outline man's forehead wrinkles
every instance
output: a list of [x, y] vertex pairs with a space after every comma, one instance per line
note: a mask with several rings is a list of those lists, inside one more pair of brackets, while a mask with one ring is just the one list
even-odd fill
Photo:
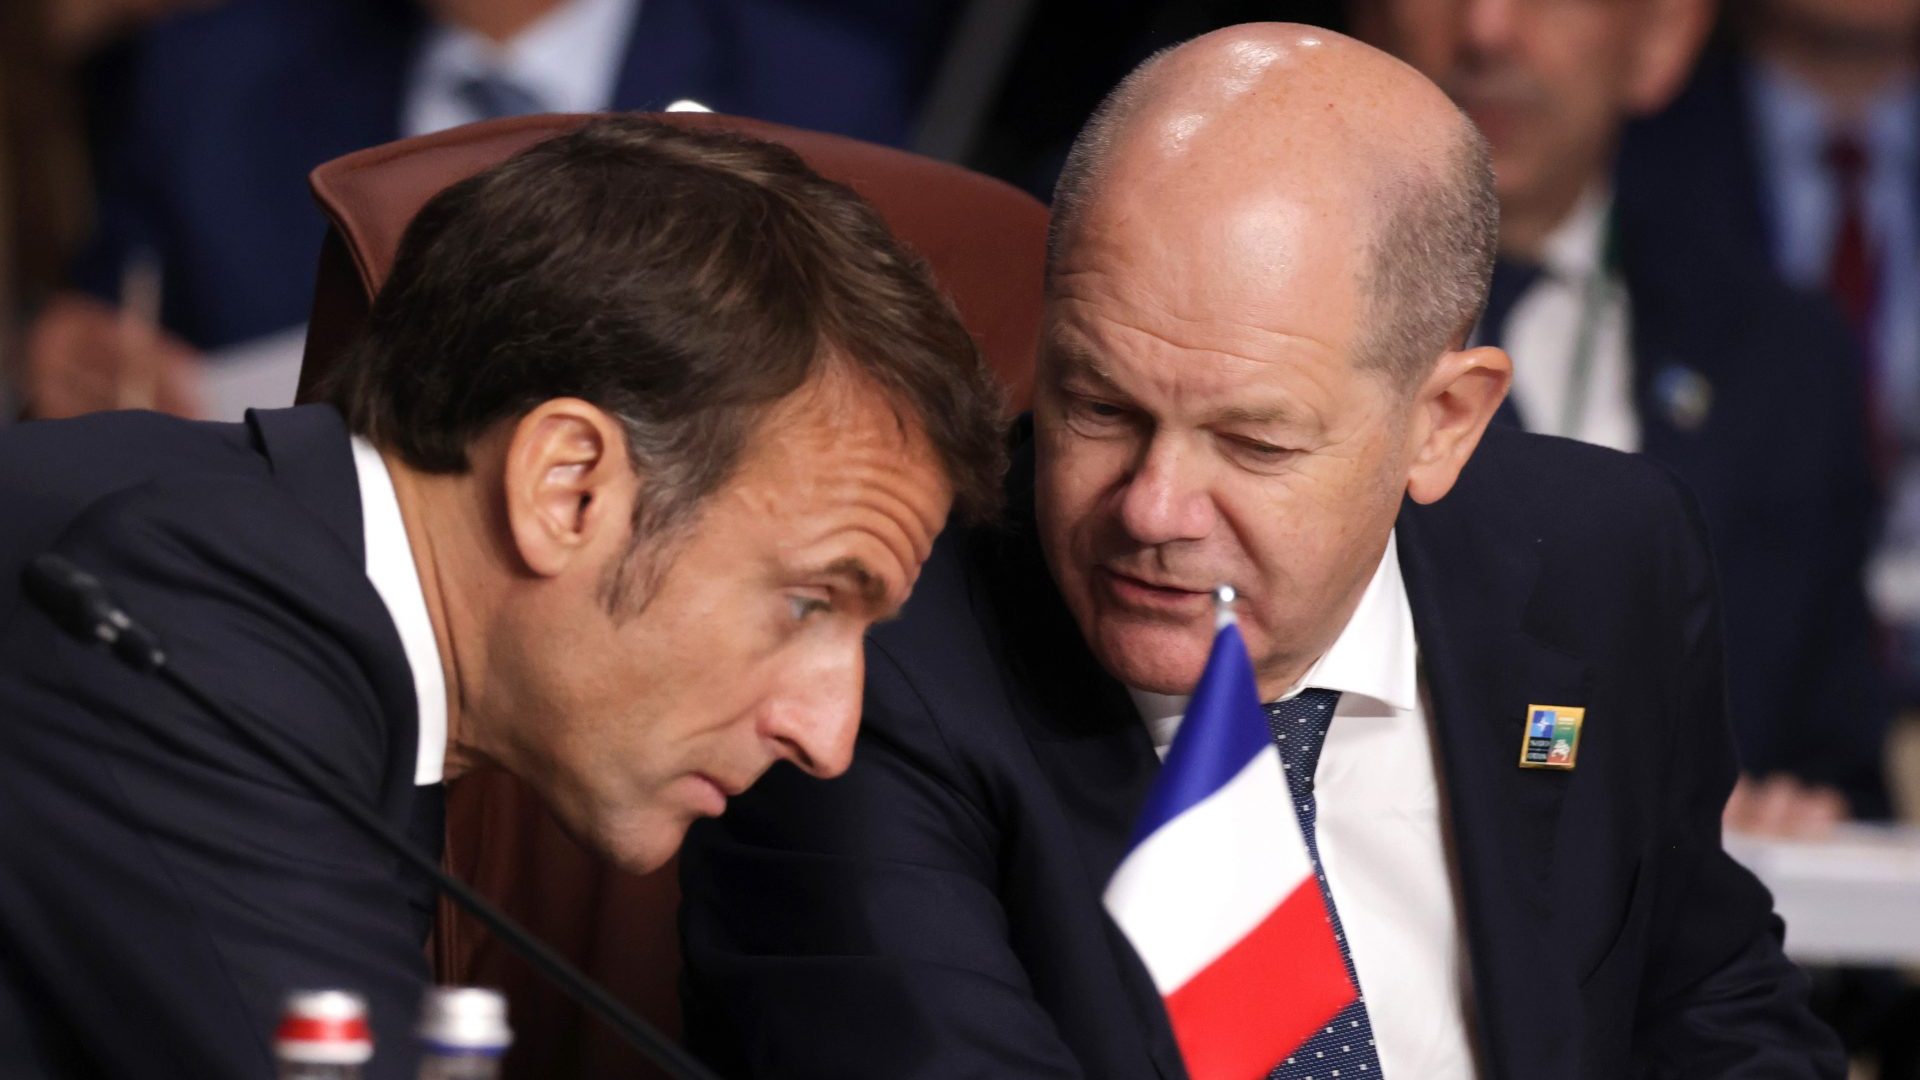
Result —
[[[1241, 351], [1245, 343], [1229, 348], [1220, 343], [1203, 343], [1174, 336], [1178, 331], [1171, 328], [1158, 328], [1139, 318], [1128, 318], [1122, 313], [1134, 310], [1124, 307], [1118, 312], [1102, 308], [1088, 301], [1061, 299], [1061, 304], [1087, 309], [1092, 323], [1115, 327], [1123, 331], [1141, 335], [1168, 347], [1188, 352], [1200, 352], [1229, 357], [1251, 364], [1265, 366], [1274, 363], [1278, 355], [1263, 356]], [[1247, 334], [1277, 354], [1294, 353], [1304, 350], [1337, 358], [1339, 352], [1332, 344], [1313, 336], [1246, 324], [1234, 324], [1224, 327], [1216, 321], [1185, 318], [1176, 314], [1161, 311], [1155, 313], [1181, 325], [1206, 332], [1195, 337], [1216, 337], [1223, 328], [1231, 335]], [[1069, 357], [1077, 356], [1098, 363], [1106, 361], [1100, 350], [1087, 341], [1088, 333], [1075, 327], [1057, 325], [1050, 336], [1064, 347]]]

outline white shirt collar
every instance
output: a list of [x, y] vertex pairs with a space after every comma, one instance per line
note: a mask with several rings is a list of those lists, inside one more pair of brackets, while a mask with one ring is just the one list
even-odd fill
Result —
[[409, 135], [423, 134], [479, 119], [459, 98], [455, 88], [465, 79], [490, 73], [506, 76], [537, 96], [547, 111], [557, 113], [602, 111], [611, 108], [641, 0], [566, 0], [502, 46], [465, 28], [435, 24], [417, 54], [403, 127]]
[[436, 638], [390, 472], [378, 450], [365, 438], [355, 435], [351, 442], [361, 501], [368, 576], [393, 620], [411, 671], [417, 699], [418, 734], [415, 785], [438, 784], [443, 778], [447, 741], [448, 705], [445, 679]]
[[[1398, 712], [1410, 712], [1419, 706], [1418, 654], [1410, 607], [1397, 554], [1397, 534], [1390, 534], [1378, 565], [1357, 606], [1333, 644], [1279, 700], [1288, 699], [1311, 687], [1367, 698]], [[1187, 695], [1161, 695], [1129, 688], [1130, 694], [1162, 755], [1172, 741], [1189, 700]]]

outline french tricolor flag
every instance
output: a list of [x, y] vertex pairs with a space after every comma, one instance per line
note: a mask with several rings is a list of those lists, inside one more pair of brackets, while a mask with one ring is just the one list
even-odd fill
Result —
[[1130, 939], [1163, 998], [1191, 1080], [1251, 1080], [1262, 1077], [1355, 998], [1293, 808], [1277, 749], [1270, 738], [1245, 646], [1230, 612], [1224, 612], [1208, 663], [1142, 813], [1132, 845], [1103, 894], [1106, 908]]

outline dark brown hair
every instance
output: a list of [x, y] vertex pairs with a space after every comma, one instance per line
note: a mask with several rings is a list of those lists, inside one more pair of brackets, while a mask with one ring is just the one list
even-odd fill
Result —
[[956, 513], [977, 521], [995, 511], [1004, 462], [999, 391], [952, 306], [859, 195], [814, 173], [786, 147], [730, 133], [685, 129], [636, 115], [595, 120], [449, 188], [427, 203], [404, 234], [391, 275], [372, 306], [367, 333], [349, 351], [322, 391], [353, 428], [418, 470], [464, 472], [473, 439], [555, 397], [581, 397], [622, 419], [633, 464], [646, 477], [634, 526], [635, 543], [676, 527], [728, 478], [771, 407], [831, 368], [869, 381], [891, 401], [904, 429], [922, 432], [954, 489]]

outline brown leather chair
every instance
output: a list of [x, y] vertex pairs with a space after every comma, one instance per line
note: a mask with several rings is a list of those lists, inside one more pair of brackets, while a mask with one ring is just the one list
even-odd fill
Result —
[[[677, 876], [673, 866], [643, 878], [618, 872], [574, 843], [531, 794], [506, 775], [485, 772], [460, 779], [448, 792], [446, 863], [453, 870], [671, 1034], [679, 1034]], [[788, 144], [822, 174], [852, 186], [877, 208], [898, 236], [927, 260], [1008, 389], [1014, 410], [1027, 407], [1037, 338], [1047, 211], [1036, 199], [997, 181], [945, 163], [845, 138], [713, 114], [670, 114], [671, 123], [738, 131]], [[319, 166], [311, 176], [313, 192], [333, 224], [323, 248], [300, 388], [303, 400], [364, 325], [370, 299], [387, 277], [405, 226], [432, 194], [535, 143], [580, 125], [585, 116], [539, 116], [489, 122], [364, 150]], [[510, 954], [475, 923], [443, 902], [433, 939], [433, 966], [443, 982], [500, 986], [509, 994], [518, 1047], [507, 1061], [512, 1075], [539, 1076], [654, 1076], [632, 1052]]]

